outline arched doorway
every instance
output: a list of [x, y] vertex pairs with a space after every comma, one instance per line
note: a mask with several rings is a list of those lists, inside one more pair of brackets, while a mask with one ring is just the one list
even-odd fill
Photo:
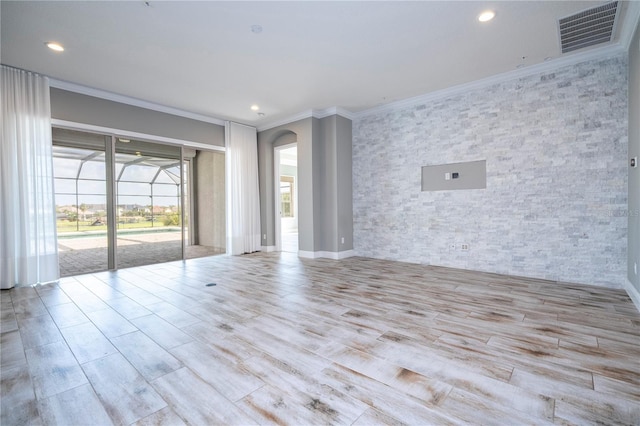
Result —
[[298, 184], [297, 161], [297, 143], [274, 147], [274, 174], [275, 200], [274, 207], [276, 239], [276, 250], [287, 252], [298, 253]]

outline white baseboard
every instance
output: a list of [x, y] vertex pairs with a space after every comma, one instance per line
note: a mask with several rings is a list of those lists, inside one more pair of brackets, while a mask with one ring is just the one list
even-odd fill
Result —
[[638, 310], [639, 312], [640, 310], [640, 292], [627, 280], [625, 280], [624, 287], [624, 288], [634, 304]]
[[339, 260], [351, 257], [353, 257], [355, 254], [353, 250], [348, 250], [339, 252], [319, 251], [314, 252], [310, 251], [306, 251], [298, 250], [298, 256], [304, 258], [316, 259], [317, 258], [326, 258], [335, 260]]
[[336, 260], [339, 260], [347, 258], [352, 257], [355, 255], [353, 250], [348, 250], [344, 251], [336, 252], [331, 252], [323, 251], [321, 257], [328, 258]]
[[261, 246], [261, 251], [266, 252], [272, 252], [276, 251], [276, 246]]

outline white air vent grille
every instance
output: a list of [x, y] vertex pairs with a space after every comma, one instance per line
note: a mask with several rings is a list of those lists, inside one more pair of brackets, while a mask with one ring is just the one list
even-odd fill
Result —
[[560, 38], [562, 53], [566, 53], [593, 45], [610, 42], [614, 35], [616, 19], [619, 9], [617, 0], [561, 19], [559, 21]]

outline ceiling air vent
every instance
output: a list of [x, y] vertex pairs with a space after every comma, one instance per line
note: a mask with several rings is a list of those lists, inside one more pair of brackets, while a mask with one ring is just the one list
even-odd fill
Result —
[[619, 10], [618, 1], [614, 1], [603, 5], [586, 10], [559, 20], [560, 37], [562, 53], [565, 53], [591, 46], [612, 41], [614, 34], [616, 19]]

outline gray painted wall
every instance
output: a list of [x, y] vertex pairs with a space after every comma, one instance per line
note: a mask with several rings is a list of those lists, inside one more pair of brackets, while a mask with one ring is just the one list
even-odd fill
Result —
[[324, 194], [326, 185], [324, 181], [325, 172], [323, 166], [326, 156], [323, 151], [324, 151], [322, 136], [323, 136], [319, 118], [312, 118], [312, 142], [311, 146], [313, 155], [312, 159], [311, 168], [313, 179], [313, 185], [312, 189], [313, 195], [313, 207], [312, 211], [313, 217], [313, 225], [314, 239], [313, 250], [314, 252], [323, 250], [324, 244], [324, 232], [326, 224], [323, 220], [324, 208], [323, 203], [325, 199]]
[[299, 249], [305, 251], [314, 251], [313, 200], [312, 150], [313, 118], [308, 118], [267, 130], [258, 133], [258, 158], [261, 223], [263, 237], [262, 246], [275, 246], [275, 229], [274, 206], [275, 199], [274, 178], [274, 161], [273, 148], [297, 142], [298, 168], [298, 209]]
[[197, 190], [197, 202], [196, 206], [198, 218], [197, 222], [198, 244], [217, 248], [225, 252], [226, 243], [225, 200], [225, 153], [210, 151], [199, 151], [196, 158]]
[[319, 161], [315, 164], [320, 184], [321, 196], [320, 208], [318, 213], [325, 232], [320, 234], [322, 248], [326, 248], [326, 250], [336, 252], [338, 247], [336, 242], [337, 222], [337, 167], [336, 159], [337, 157], [337, 146], [336, 115], [323, 118], [320, 121], [320, 139], [322, 143], [318, 144], [319, 150]]
[[224, 147], [224, 127], [222, 126], [129, 105], [76, 93], [54, 88], [50, 88], [52, 118], [57, 119], [152, 135]]
[[[274, 189], [273, 148], [295, 142], [298, 148], [298, 213], [299, 247], [300, 251], [317, 252], [321, 251], [336, 252], [352, 249], [353, 234], [351, 152], [352, 147], [351, 120], [335, 115], [321, 119], [309, 118], [258, 133], [258, 141], [261, 211], [261, 221], [264, 246], [275, 246]], [[341, 236], [345, 236], [345, 244], [339, 244]]]
[[[627, 274], [627, 216], [619, 213], [627, 210], [627, 127], [627, 56], [623, 54], [612, 58], [592, 61], [502, 83], [419, 105], [361, 117], [355, 121], [353, 142], [354, 232], [356, 255], [614, 287], [622, 287]], [[487, 159], [487, 190], [469, 190], [420, 192], [420, 166], [470, 161]], [[469, 251], [461, 251], [460, 245], [470, 244]]]
[[[336, 116], [336, 130], [337, 134], [336, 141], [337, 186], [336, 190], [337, 196], [337, 233], [335, 240], [337, 247], [337, 251], [353, 250], [353, 190], [352, 179], [353, 175], [352, 170], [352, 121], [341, 116]], [[344, 237], [344, 243], [341, 242]]]
[[[331, 115], [320, 120], [320, 139], [318, 161], [313, 163], [318, 172], [318, 179], [320, 183], [317, 189], [321, 190], [321, 200], [318, 213], [323, 227], [320, 234], [322, 244], [317, 250], [336, 252], [351, 250], [353, 245], [352, 174], [352, 124], [350, 120], [338, 115]], [[344, 243], [341, 242], [344, 237]]]
[[[629, 174], [628, 195], [629, 199], [628, 210], [628, 279], [636, 289], [640, 292], [640, 166], [633, 168], [629, 168]], [[635, 156], [640, 159], [640, 26], [637, 27], [629, 52], [629, 159]], [[637, 272], [633, 271], [636, 264]]]

